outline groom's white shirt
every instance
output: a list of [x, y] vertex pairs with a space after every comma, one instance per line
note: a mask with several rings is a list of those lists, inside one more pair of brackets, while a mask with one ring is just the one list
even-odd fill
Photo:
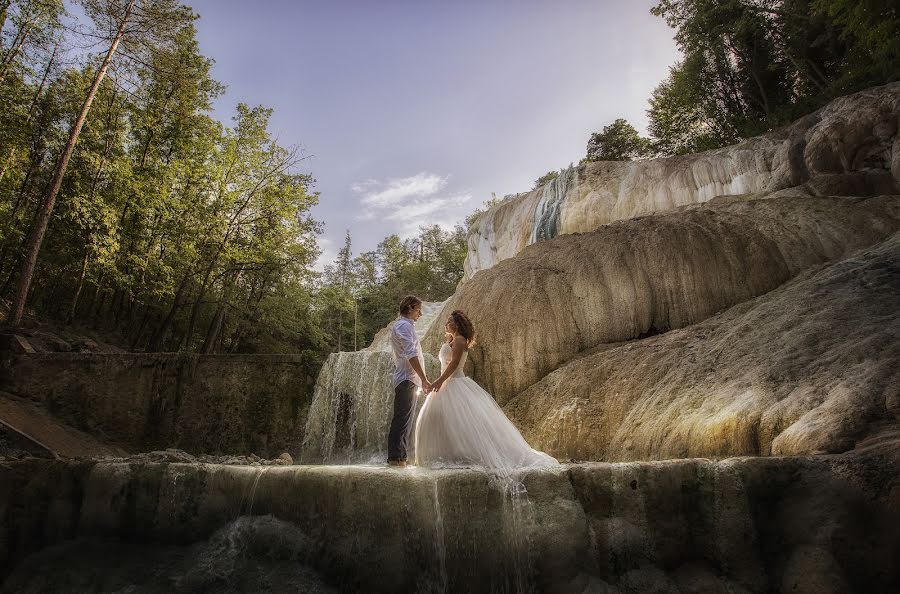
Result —
[[415, 330], [414, 321], [404, 316], [400, 316], [393, 326], [391, 333], [391, 341], [396, 365], [396, 369], [393, 376], [393, 386], [395, 387], [404, 381], [409, 380], [421, 388], [421, 381], [409, 362], [410, 358], [417, 357], [424, 371], [425, 365], [421, 345]]

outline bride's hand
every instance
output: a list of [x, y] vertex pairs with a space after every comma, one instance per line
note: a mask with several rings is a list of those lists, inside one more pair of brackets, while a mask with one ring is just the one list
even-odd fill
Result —
[[431, 385], [432, 391], [433, 392], [438, 392], [442, 386], [443, 382], [439, 380], [440, 381], [437, 381]]

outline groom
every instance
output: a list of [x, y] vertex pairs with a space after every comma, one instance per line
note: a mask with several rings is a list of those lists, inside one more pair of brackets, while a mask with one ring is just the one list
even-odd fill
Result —
[[407, 444], [413, 424], [417, 392], [420, 387], [427, 393], [431, 388], [424, 371], [424, 361], [420, 342], [415, 331], [414, 322], [421, 317], [421, 300], [414, 296], [407, 296], [400, 303], [399, 312], [400, 316], [395, 323], [391, 331], [391, 342], [395, 359], [396, 369], [393, 375], [394, 395], [394, 411], [388, 438], [388, 463], [393, 466], [405, 467], [407, 463]]

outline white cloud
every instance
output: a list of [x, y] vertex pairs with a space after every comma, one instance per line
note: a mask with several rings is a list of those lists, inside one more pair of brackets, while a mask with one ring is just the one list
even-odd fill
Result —
[[421, 226], [438, 225], [447, 230], [452, 230], [455, 224], [461, 222], [469, 212], [465, 207], [474, 197], [469, 191], [445, 192], [450, 177], [426, 172], [411, 176], [381, 181], [371, 179], [351, 184], [351, 190], [360, 195], [360, 210], [355, 216], [356, 221], [366, 222], [368, 226], [378, 226], [384, 235], [396, 233], [405, 238], [416, 236]]
[[[446, 186], [448, 178], [426, 172], [422, 172], [411, 177], [391, 179], [385, 185], [371, 179], [364, 182], [358, 182], [351, 185], [351, 189], [355, 192], [363, 195], [362, 204], [373, 207], [386, 207], [400, 205], [412, 198], [420, 198], [434, 195]], [[384, 186], [379, 191], [371, 191], [380, 186]]]
[[461, 222], [467, 213], [464, 207], [472, 198], [472, 194], [460, 194], [443, 198], [434, 198], [423, 201], [419, 201], [394, 210], [384, 215], [384, 220], [395, 221], [400, 224], [399, 235], [404, 238], [412, 237], [417, 235], [421, 226], [439, 225], [446, 230], [452, 230], [455, 224]]
[[369, 179], [362, 182], [357, 182], [353, 183], [350, 187], [353, 192], [358, 193], [364, 193], [373, 188], [378, 186], [379, 182], [373, 179]]
[[430, 216], [438, 212], [446, 210], [453, 207], [460, 206], [472, 199], [470, 193], [456, 196], [444, 198], [435, 198], [424, 201], [416, 201], [393, 211], [384, 217], [390, 220], [420, 220], [424, 222], [429, 220]]

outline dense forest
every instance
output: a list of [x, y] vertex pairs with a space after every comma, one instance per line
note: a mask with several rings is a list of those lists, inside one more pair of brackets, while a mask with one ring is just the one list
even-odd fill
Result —
[[[415, 238], [386, 237], [374, 251], [354, 255], [349, 231], [336, 260], [319, 273], [314, 268], [322, 226], [310, 213], [320, 198], [302, 150], [280, 145], [269, 128], [271, 108], [238, 104], [231, 122], [216, 121], [210, 108], [224, 87], [210, 77], [211, 60], [199, 53], [192, 11], [175, 0], [0, 0], [0, 296], [7, 326], [18, 327], [34, 317], [88, 331], [131, 350], [215, 353], [302, 352], [319, 361], [331, 351], [361, 348], [394, 316], [397, 302], [407, 292], [435, 301], [450, 296], [463, 274], [467, 229], [478, 212], [452, 230], [424, 226]], [[900, 78], [900, 16], [890, 0], [662, 0], [652, 11], [672, 26], [682, 57], [649, 98], [649, 138], [643, 138], [622, 118], [590, 137], [586, 160], [620, 160], [687, 153], [721, 146], [779, 127], [835, 97]], [[536, 182], [538, 186], [557, 175], [551, 171]]]
[[307, 155], [295, 148], [280, 146], [269, 129], [270, 108], [237, 104], [232, 122], [225, 124], [211, 117], [211, 104], [224, 88], [210, 77], [211, 60], [199, 53], [191, 10], [172, 0], [86, 0], [68, 5], [60, 0], [0, 0], [1, 43], [0, 86], [0, 292], [9, 311], [6, 324], [19, 327], [23, 313], [100, 332], [106, 339], [132, 350], [202, 352], [307, 352], [316, 358], [332, 350], [364, 345], [392, 316], [401, 294], [411, 290], [430, 300], [449, 296], [461, 276], [466, 233], [424, 227], [414, 239], [386, 238], [375, 252], [350, 257], [350, 236], [337, 261], [321, 275], [314, 270], [321, 226], [309, 213], [318, 200], [312, 176], [302, 168]]

